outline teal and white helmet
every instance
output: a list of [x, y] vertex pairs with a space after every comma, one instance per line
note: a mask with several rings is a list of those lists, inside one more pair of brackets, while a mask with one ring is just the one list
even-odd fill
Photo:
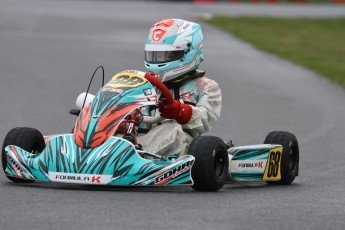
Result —
[[156, 74], [159, 79], [163, 82], [169, 81], [179, 77], [193, 70], [197, 69], [203, 59], [203, 36], [200, 24], [179, 19], [166, 19], [154, 24], [150, 30], [145, 46], [145, 66], [148, 71], [151, 71]]

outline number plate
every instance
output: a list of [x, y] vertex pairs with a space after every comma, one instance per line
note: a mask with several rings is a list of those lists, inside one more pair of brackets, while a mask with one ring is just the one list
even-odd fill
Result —
[[281, 178], [281, 164], [282, 152], [283, 148], [281, 147], [279, 148], [271, 149], [270, 151], [266, 165], [265, 171], [263, 179], [265, 181], [279, 181]]
[[137, 87], [146, 83], [147, 81], [146, 79], [142, 77], [137, 74], [131, 73], [120, 73], [116, 75], [112, 78], [112, 80], [106, 85], [115, 88], [133, 88]]

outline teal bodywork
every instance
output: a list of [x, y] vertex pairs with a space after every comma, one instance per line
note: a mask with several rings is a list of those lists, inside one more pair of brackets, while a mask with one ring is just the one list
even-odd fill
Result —
[[7, 165], [5, 172], [8, 176], [32, 180], [74, 183], [91, 184], [118, 185], [163, 185], [159, 183], [166, 172], [176, 169], [175, 172], [184, 172], [174, 176], [169, 174], [165, 176], [168, 180], [164, 185], [172, 185], [180, 184], [191, 185], [192, 181], [190, 173], [191, 167], [194, 161], [194, 156], [182, 156], [172, 160], [161, 160], [157, 159], [151, 160], [142, 158], [136, 151], [134, 146], [129, 142], [120, 138], [112, 137], [104, 144], [94, 149], [83, 149], [78, 147], [75, 143], [73, 135], [67, 134], [66, 135], [54, 136], [46, 143], [46, 147], [42, 153], [38, 154], [31, 154], [20, 148], [15, 146], [9, 146], [5, 149], [8, 158]]
[[279, 148], [283, 146], [277, 145], [264, 144], [262, 145], [254, 145], [235, 147], [228, 150], [229, 156], [229, 166], [230, 164], [229, 177], [230, 179], [236, 181], [260, 181], [264, 180], [264, 175], [269, 157], [270, 151]]
[[109, 83], [98, 92], [91, 104], [85, 106], [81, 112], [75, 125], [73, 134], [54, 135], [46, 138], [43, 152], [32, 154], [17, 146], [10, 145], [5, 148], [7, 161], [5, 170], [6, 176], [36, 181], [49, 181], [69, 183], [117, 185], [192, 185], [191, 170], [195, 157], [188, 155], [171, 157], [167, 159], [157, 156], [144, 157], [145, 152], [137, 149], [133, 143], [125, 139], [115, 136], [117, 129], [126, 116], [142, 106], [155, 105], [158, 99], [152, 84], [136, 71], [124, 71], [114, 76]]

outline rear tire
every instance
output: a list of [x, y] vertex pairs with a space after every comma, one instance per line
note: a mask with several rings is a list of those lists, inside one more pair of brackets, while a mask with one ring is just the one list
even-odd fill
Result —
[[[5, 171], [7, 164], [7, 159], [5, 149], [6, 146], [13, 145], [18, 146], [26, 151], [34, 154], [42, 152], [45, 147], [45, 141], [43, 136], [40, 131], [37, 130], [32, 128], [23, 127], [19, 127], [13, 129], [9, 131], [5, 138], [2, 148], [2, 162], [3, 170]], [[6, 175], [8, 179], [14, 182], [22, 183], [33, 182], [33, 180], [24, 179], [15, 177], [8, 176]]]
[[190, 145], [187, 153], [195, 157], [195, 162], [192, 168], [192, 178], [194, 182], [193, 189], [200, 191], [217, 191], [222, 188], [227, 178], [227, 174], [229, 165], [228, 155], [226, 147], [224, 141], [217, 137], [209, 136], [201, 136], [194, 139]]
[[298, 142], [296, 138], [292, 133], [281, 131], [273, 131], [268, 134], [265, 139], [264, 144], [279, 144], [283, 146], [283, 150], [281, 162], [281, 181], [267, 181], [268, 184], [279, 185], [287, 185], [291, 184], [294, 180], [297, 175], [298, 177], [299, 159], [299, 149]]

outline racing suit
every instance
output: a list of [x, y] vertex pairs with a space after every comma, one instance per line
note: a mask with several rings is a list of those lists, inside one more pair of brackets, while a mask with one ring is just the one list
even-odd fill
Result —
[[[220, 117], [222, 97], [220, 88], [216, 82], [208, 78], [204, 77], [205, 71], [197, 70], [186, 76], [178, 79], [186, 79], [165, 83], [174, 97], [175, 100], [179, 100], [184, 103], [192, 106], [192, 118], [185, 124], [181, 125], [174, 120], [164, 120], [161, 124], [149, 126], [147, 125], [142, 125], [139, 131], [146, 129], [147, 133], [139, 133], [138, 138], [138, 142], [142, 145], [144, 150], [155, 154], [162, 155], [178, 154], [179, 155], [184, 154], [186, 150], [186, 146], [196, 137], [208, 131], [213, 127]], [[146, 115], [153, 116], [159, 113], [158, 108], [152, 108], [143, 108], [142, 112]]]

